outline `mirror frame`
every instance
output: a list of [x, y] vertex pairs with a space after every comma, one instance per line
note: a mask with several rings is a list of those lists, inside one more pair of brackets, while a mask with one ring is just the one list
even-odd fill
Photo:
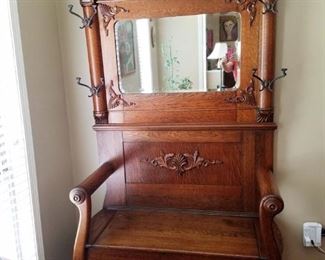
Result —
[[[196, 110], [200, 111], [197, 117], [202, 116], [204, 122], [243, 123], [258, 123], [273, 122], [273, 88], [275, 80], [274, 73], [275, 29], [277, 0], [127, 0], [81, 0], [85, 17], [91, 17], [96, 12], [92, 25], [86, 28], [86, 34], [92, 86], [99, 88], [103, 80], [105, 81], [106, 91], [99, 91], [93, 97], [95, 124], [117, 123], [144, 123], [152, 122], [175, 123], [187, 122], [186, 116], [191, 110], [192, 117]], [[114, 30], [115, 23], [120, 20], [143, 18], [159, 18], [163, 17], [218, 13], [239, 12], [242, 18], [241, 35], [241, 67], [240, 86], [236, 91], [218, 92], [165, 93], [141, 94], [122, 94], [119, 88]], [[157, 112], [169, 108], [175, 110], [182, 110], [178, 117], [172, 116], [171, 120], [162, 120], [163, 116], [168, 117], [168, 112], [157, 119], [152, 112], [152, 103], [156, 105]], [[142, 122], [140, 117], [147, 118]], [[209, 110], [205, 115], [205, 110]]]

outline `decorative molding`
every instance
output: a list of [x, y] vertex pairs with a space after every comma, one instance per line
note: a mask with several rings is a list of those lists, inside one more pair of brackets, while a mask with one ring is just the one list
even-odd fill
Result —
[[111, 20], [115, 20], [115, 16], [120, 13], [123, 12], [128, 12], [130, 11], [122, 7], [116, 6], [109, 6], [111, 5], [101, 3], [99, 6], [100, 12], [102, 13], [103, 17], [104, 26], [106, 34], [106, 36], [109, 36], [109, 25], [111, 21]]
[[245, 89], [247, 90], [239, 90], [238, 93], [240, 95], [235, 95], [235, 96], [225, 99], [225, 102], [229, 103], [240, 104], [240, 103], [249, 105], [254, 106], [256, 106], [256, 101], [254, 93], [255, 88], [254, 87], [254, 82], [255, 81], [251, 80], [249, 86]]
[[242, 8], [242, 10], [245, 10], [249, 13], [250, 17], [250, 26], [252, 26], [254, 21], [256, 17], [256, 14], [257, 10], [256, 5], [258, 0], [224, 0], [227, 2], [225, 3], [230, 3], [234, 2]]
[[128, 102], [123, 98], [122, 94], [117, 94], [114, 89], [114, 84], [112, 80], [109, 89], [109, 93], [110, 97], [109, 102], [109, 109], [112, 109], [117, 107], [121, 105], [121, 103], [124, 107], [128, 107], [136, 105], [136, 103], [132, 102]]
[[88, 88], [90, 92], [90, 96], [89, 94], [88, 97], [93, 97], [95, 94], [98, 98], [99, 97], [100, 91], [103, 89], [105, 89], [105, 85], [104, 80], [103, 78], [100, 78], [101, 82], [101, 84], [97, 86], [89, 86], [83, 83], [81, 83], [81, 77], [77, 77], [76, 80], [77, 80], [77, 84], [80, 86], [82, 86]]
[[257, 69], [253, 69], [253, 74], [252, 76], [257, 79], [260, 83], [261, 85], [261, 89], [260, 87], [259, 91], [263, 91], [265, 89], [270, 90], [268, 91], [273, 92], [273, 87], [275, 82], [278, 80], [287, 76], [287, 68], [283, 68], [281, 69], [282, 73], [283, 74], [271, 80], [264, 80], [257, 75]]
[[171, 153], [164, 154], [162, 151], [160, 156], [153, 159], [145, 159], [142, 161], [148, 163], [155, 167], [165, 168], [172, 171], [176, 171], [178, 175], [183, 176], [186, 172], [196, 168], [207, 167], [211, 165], [220, 164], [224, 161], [216, 160], [211, 161], [199, 156], [199, 152], [195, 151], [193, 155], [185, 153], [184, 154], [180, 153], [175, 154]]
[[225, 3], [230, 3], [234, 2], [242, 8], [242, 10], [246, 10], [249, 13], [250, 17], [250, 27], [253, 24], [256, 17], [257, 8], [256, 7], [257, 2], [261, 2], [264, 6], [264, 10], [263, 10], [262, 14], [271, 13], [277, 14], [277, 4], [278, 0], [271, 0], [267, 1], [263, 0], [224, 0], [227, 2]]
[[284, 204], [282, 200], [279, 196], [275, 195], [269, 195], [261, 199], [260, 205], [263, 209], [265, 213], [271, 216], [274, 216], [278, 214], [283, 210], [284, 206]]
[[71, 14], [81, 19], [82, 23], [82, 26], [78, 28], [83, 29], [87, 27], [91, 28], [92, 23], [94, 18], [97, 13], [97, 7], [96, 5], [92, 5], [93, 9], [93, 14], [89, 17], [83, 17], [75, 12], [73, 10], [73, 6], [72, 4], [68, 5], [69, 11]]
[[78, 206], [79, 205], [83, 203], [86, 199], [87, 198], [87, 194], [85, 190], [83, 188], [77, 187], [70, 191], [69, 197], [71, 202]]
[[273, 122], [273, 118], [274, 114], [273, 108], [269, 109], [261, 109], [257, 108], [257, 117], [256, 119], [258, 123], [262, 123]]
[[107, 124], [108, 122], [108, 112], [106, 111], [94, 111], [93, 114], [94, 120], [95, 118], [95, 123], [98, 124]]

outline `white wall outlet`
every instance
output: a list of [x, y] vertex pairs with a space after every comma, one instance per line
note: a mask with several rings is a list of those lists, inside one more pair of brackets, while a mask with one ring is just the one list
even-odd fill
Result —
[[303, 224], [303, 242], [305, 247], [311, 247], [313, 246], [311, 241], [313, 241], [315, 246], [320, 247], [321, 245], [321, 240], [322, 236], [321, 235], [322, 229], [322, 225], [318, 223], [314, 222], [307, 222]]

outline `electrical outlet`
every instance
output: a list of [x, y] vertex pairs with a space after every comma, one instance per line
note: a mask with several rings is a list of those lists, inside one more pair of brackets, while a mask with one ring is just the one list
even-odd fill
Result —
[[307, 222], [303, 224], [303, 242], [305, 247], [311, 247], [313, 246], [311, 242], [312, 241], [313, 241], [315, 246], [320, 247], [321, 245], [321, 241], [322, 235], [321, 237], [322, 229], [322, 225], [318, 223], [314, 222]]

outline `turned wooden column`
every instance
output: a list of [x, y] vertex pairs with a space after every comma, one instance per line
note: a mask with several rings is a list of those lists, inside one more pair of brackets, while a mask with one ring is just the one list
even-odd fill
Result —
[[[101, 46], [99, 29], [98, 14], [96, 14], [93, 19], [91, 26], [86, 27], [85, 30], [87, 46], [88, 54], [89, 70], [90, 68], [91, 85], [94, 87], [102, 86], [100, 85], [105, 84], [104, 79], [104, 75], [102, 57], [102, 53]], [[107, 105], [106, 92], [105, 87], [99, 90], [98, 94], [92, 95], [93, 105], [93, 113], [96, 124], [104, 124], [108, 123], [108, 112]], [[87, 17], [91, 17], [95, 11], [92, 6], [94, 3], [90, 0], [81, 0], [80, 2], [83, 8], [84, 16]]]
[[[276, 17], [275, 8], [276, 0], [263, 0], [264, 3], [262, 8], [264, 13], [261, 18], [260, 57], [258, 73], [261, 79], [265, 81], [272, 81], [275, 76], [275, 35]], [[269, 88], [264, 88], [259, 94], [257, 101], [257, 122], [273, 122], [273, 93]]]

